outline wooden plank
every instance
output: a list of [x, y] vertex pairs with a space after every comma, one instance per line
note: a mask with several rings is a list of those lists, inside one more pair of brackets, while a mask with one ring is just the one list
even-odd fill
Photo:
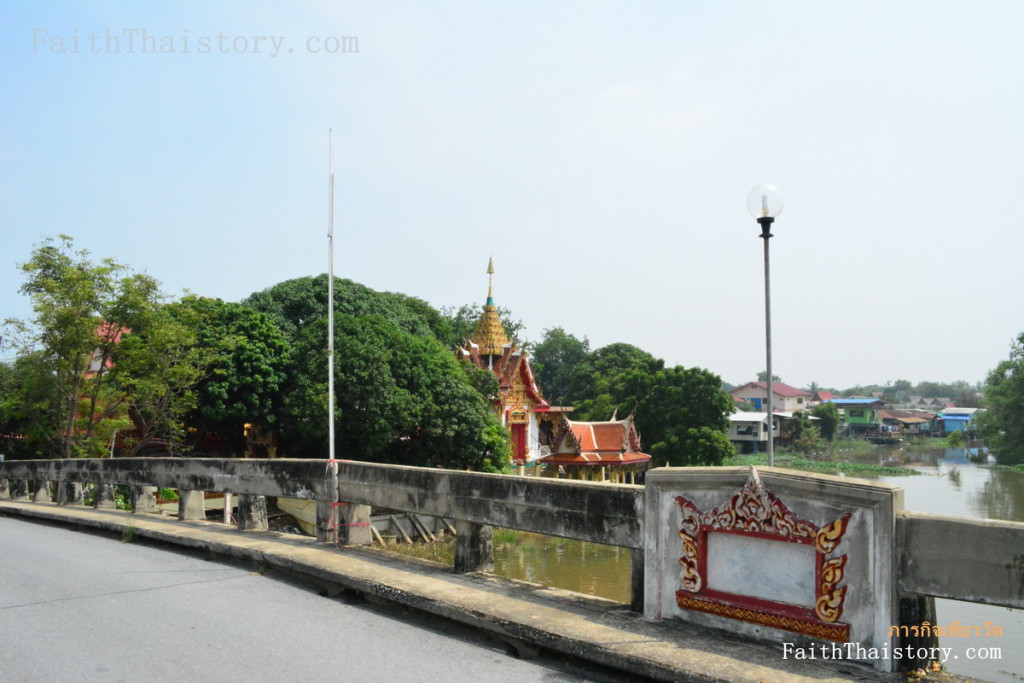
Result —
[[385, 543], [383, 538], [378, 530], [371, 524], [370, 528], [373, 538], [378, 541], [383, 548]]
[[413, 542], [411, 538], [405, 533], [403, 529], [394, 515], [388, 515], [389, 519], [391, 522], [393, 527], [397, 530], [397, 534], [407, 543], [412, 544]]
[[425, 541], [432, 542], [436, 542], [436, 537], [426, 526], [420, 517], [414, 513], [409, 513], [410, 518], [418, 529]]
[[440, 519], [442, 523], [450, 534], [454, 536], [457, 535], [455, 526], [448, 520], [442, 517], [438, 519]]

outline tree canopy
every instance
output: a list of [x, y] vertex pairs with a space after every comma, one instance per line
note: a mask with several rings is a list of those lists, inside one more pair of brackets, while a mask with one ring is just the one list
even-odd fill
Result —
[[680, 465], [717, 465], [735, 452], [726, 435], [728, 416], [734, 408], [732, 397], [721, 389], [721, 378], [707, 370], [678, 366], [665, 368], [663, 361], [632, 345], [617, 343], [593, 351], [572, 369], [567, 399], [575, 408], [574, 419], [605, 421], [617, 413], [620, 418], [636, 410], [636, 424], [646, 449], [657, 464]]
[[979, 414], [980, 431], [986, 443], [1002, 464], [1024, 464], [1024, 332], [1013, 342], [1008, 358], [999, 363], [989, 374], [986, 381], [984, 405], [987, 410]]
[[580, 340], [560, 327], [544, 330], [543, 340], [533, 347], [531, 355], [534, 374], [543, 391], [545, 398], [553, 405], [562, 405], [569, 393], [573, 370], [588, 357], [590, 346], [586, 337]]

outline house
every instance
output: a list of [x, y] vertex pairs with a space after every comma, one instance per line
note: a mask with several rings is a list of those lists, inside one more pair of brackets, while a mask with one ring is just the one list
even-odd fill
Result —
[[878, 410], [878, 417], [882, 424], [901, 434], [912, 436], [922, 436], [931, 434], [932, 420], [935, 414], [931, 412], [916, 410]]
[[974, 428], [975, 424], [975, 417], [980, 409], [976, 408], [962, 408], [950, 406], [941, 410], [935, 417], [933, 421], [933, 426], [936, 433], [940, 435], [948, 435], [957, 431], [966, 432]]
[[611, 420], [600, 422], [575, 422], [562, 415], [554, 435], [552, 453], [543, 457], [538, 462], [544, 466], [543, 476], [617, 483], [637, 483], [637, 475], [649, 468], [651, 456], [642, 452], [640, 438], [632, 414], [620, 421], [613, 415]]
[[[729, 416], [729, 428], [727, 434], [728, 438], [744, 453], [766, 451], [768, 435], [766, 412], [753, 412], [737, 411]], [[778, 416], [773, 423], [775, 436], [779, 434]]]
[[[780, 382], [774, 382], [772, 386], [773, 402], [773, 411], [790, 411], [805, 410], [808, 406], [812, 395], [803, 390], [795, 388]], [[767, 382], [750, 382], [739, 387], [735, 388], [729, 392], [735, 399], [741, 399], [753, 404], [758, 411], [766, 410], [767, 392]]]
[[866, 432], [879, 430], [880, 424], [879, 411], [886, 406], [884, 402], [876, 398], [833, 398], [828, 401], [835, 404], [842, 414], [844, 429], [852, 435], [862, 434]]

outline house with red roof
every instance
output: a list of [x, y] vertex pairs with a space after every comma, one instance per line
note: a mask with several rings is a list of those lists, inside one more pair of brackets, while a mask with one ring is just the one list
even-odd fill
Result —
[[[778, 382], [773, 382], [772, 387], [773, 401], [773, 411], [788, 412], [807, 409], [811, 400], [811, 394], [803, 390]], [[762, 411], [766, 409], [767, 393], [767, 382], [751, 382], [735, 388], [729, 392], [735, 399], [741, 399], [753, 404], [757, 410]]]

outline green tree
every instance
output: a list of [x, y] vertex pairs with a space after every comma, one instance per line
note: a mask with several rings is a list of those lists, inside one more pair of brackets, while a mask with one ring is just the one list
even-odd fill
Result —
[[978, 415], [981, 435], [1001, 464], [1024, 464], [1024, 332], [1012, 344], [1008, 359], [1001, 362], [989, 374], [986, 381], [984, 404], [987, 409]]
[[[410, 334], [379, 315], [352, 316], [343, 314], [335, 316], [335, 337], [336, 457], [386, 463], [496, 471], [508, 465], [509, 451], [506, 433], [451, 352], [433, 338]], [[327, 451], [326, 354], [311, 352], [315, 348], [322, 348], [326, 333], [325, 319], [307, 326], [297, 342], [295, 354], [297, 385], [287, 396], [282, 426], [283, 437], [308, 458]]]
[[283, 333], [269, 316], [241, 304], [224, 302], [218, 299], [189, 296], [174, 307], [174, 316], [193, 330], [197, 351], [202, 359], [203, 373], [197, 384], [195, 404], [189, 422], [196, 430], [197, 445], [201, 445], [203, 436], [212, 432], [228, 438], [233, 453], [241, 454], [245, 447], [244, 425], [250, 423], [263, 427], [274, 427], [283, 406], [287, 375], [290, 368], [290, 344]]
[[664, 367], [663, 361], [632, 345], [619, 343], [597, 349], [575, 367], [571, 375], [569, 401], [576, 409], [574, 416], [584, 420], [608, 420], [614, 412], [621, 417], [635, 410], [637, 427], [646, 449], [659, 464], [680, 465], [717, 465], [735, 452], [726, 435], [728, 416], [735, 409], [732, 397], [721, 389], [722, 383], [718, 376], [700, 368]]
[[838, 428], [841, 420], [837, 406], [831, 402], [824, 402], [815, 406], [811, 409], [810, 414], [819, 419], [818, 426], [821, 437], [829, 441], [833, 441], [836, 437]]
[[27, 277], [20, 290], [31, 298], [33, 314], [31, 322], [7, 321], [8, 328], [18, 330], [22, 354], [37, 353], [52, 374], [56, 398], [52, 408], [59, 455], [64, 458], [98, 455], [106, 452], [110, 438], [118, 430], [131, 427], [126, 415], [127, 392], [117, 381], [117, 374], [123, 370], [118, 364], [122, 338], [127, 332], [143, 330], [153, 309], [159, 305], [161, 297], [156, 280], [146, 275], [130, 272], [127, 267], [111, 259], [94, 262], [86, 250], [75, 251], [72, 238], [62, 234], [58, 241], [47, 239], [33, 251], [30, 259], [20, 267]]
[[572, 373], [576, 367], [586, 359], [590, 351], [589, 342], [586, 337], [581, 340], [566, 332], [560, 327], [545, 330], [542, 341], [534, 346], [531, 355], [534, 373], [546, 399], [553, 405], [563, 405], [569, 392]]
[[[757, 372], [757, 382], [766, 382], [768, 375], [767, 370]], [[782, 383], [782, 378], [772, 373], [772, 383]]]
[[55, 377], [42, 353], [37, 351], [18, 356], [13, 362], [0, 364], [0, 452], [14, 459], [51, 457], [59, 446], [58, 436], [60, 431], [54, 421], [57, 415], [58, 399]]
[[734, 402], [731, 396], [721, 389], [721, 378], [705, 369], [676, 366], [660, 370], [651, 377], [648, 391], [640, 400], [636, 419], [637, 427], [644, 439], [648, 450], [656, 462], [674, 466], [701, 465], [719, 465], [728, 457], [734, 455], [734, 447], [725, 435], [729, 425], [728, 416], [734, 411]]

